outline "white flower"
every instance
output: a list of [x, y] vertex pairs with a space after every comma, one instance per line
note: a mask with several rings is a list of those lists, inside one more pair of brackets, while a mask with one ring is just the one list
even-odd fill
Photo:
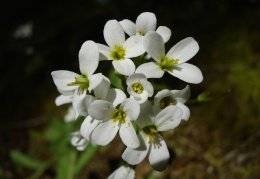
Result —
[[134, 179], [135, 177], [135, 171], [131, 168], [126, 166], [122, 166], [120, 167], [113, 172], [113, 173], [108, 176], [108, 179]]
[[53, 71], [51, 74], [53, 78], [53, 80], [58, 90], [61, 94], [66, 96], [73, 95], [75, 90], [79, 93], [77, 94], [82, 94], [87, 90], [91, 91], [92, 90], [100, 83], [102, 79], [102, 75], [101, 73], [95, 74], [93, 74], [96, 70], [98, 66], [99, 60], [99, 53], [97, 45], [92, 41], [86, 41], [82, 46], [79, 52], [79, 66], [81, 74], [80, 76], [79, 74], [69, 71], [63, 70]]
[[135, 69], [135, 65], [133, 62], [130, 58], [139, 56], [145, 52], [144, 50], [142, 41], [140, 36], [135, 36], [131, 37], [126, 40], [125, 39], [125, 34], [123, 29], [119, 22], [115, 20], [110, 20], [105, 24], [104, 31], [104, 36], [105, 40], [108, 45], [108, 46], [103, 45], [99, 43], [99, 49], [101, 54], [105, 56], [108, 60], [112, 60], [112, 63], [116, 71], [121, 74], [124, 75], [128, 76], [134, 73]]
[[85, 149], [88, 144], [88, 140], [87, 140], [81, 136], [80, 132], [74, 132], [72, 133], [71, 134], [71, 144], [75, 147], [76, 147], [77, 150], [82, 151]]
[[138, 121], [142, 127], [141, 131], [138, 135], [140, 141], [140, 145], [138, 148], [134, 149], [127, 147], [123, 154], [122, 153], [122, 158], [128, 163], [132, 165], [136, 165], [140, 163], [147, 155], [150, 163], [153, 167], [155, 169], [160, 171], [165, 169], [167, 165], [168, 161], [170, 157], [168, 149], [166, 144], [162, 137], [159, 133], [161, 131], [165, 131], [173, 129], [180, 124], [182, 114], [182, 110], [176, 106], [169, 106], [164, 109], [158, 113], [155, 117], [151, 114], [152, 110], [152, 105], [148, 101], [142, 105], [143, 114], [139, 117]]
[[156, 30], [156, 25], [157, 21], [156, 16], [155, 17], [154, 13], [148, 12], [144, 12], [139, 15], [136, 20], [136, 24], [131, 21], [127, 19], [120, 21], [120, 23], [124, 29], [124, 30], [129, 36], [133, 36], [138, 35], [145, 36], [146, 33], [150, 31], [155, 31], [162, 36], [163, 40], [165, 43], [169, 40], [171, 35], [171, 31], [168, 27], [164, 26], [159, 26]]
[[81, 135], [88, 140], [91, 140], [91, 135], [93, 131], [100, 122], [101, 121], [94, 118], [89, 115], [89, 107], [93, 101], [100, 99], [105, 100], [106, 100], [110, 102], [115, 106], [116, 106], [121, 103], [126, 99], [126, 96], [122, 90], [118, 89], [110, 89], [110, 83], [108, 79], [104, 77], [102, 81], [94, 90], [95, 97], [90, 95], [87, 95], [79, 102], [78, 107], [79, 114], [86, 117], [83, 122], [80, 129]]
[[93, 102], [90, 106], [89, 111], [90, 115], [94, 118], [100, 120], [100, 124], [95, 128], [91, 136], [91, 140], [96, 144], [104, 146], [111, 142], [119, 130], [119, 134], [122, 140], [125, 145], [131, 148], [137, 148], [139, 145], [139, 141], [136, 134], [135, 130], [131, 122], [132, 120], [136, 120], [139, 114], [140, 110], [140, 105], [132, 99], [125, 99], [119, 107], [114, 106], [112, 103], [104, 100], [97, 100]]
[[154, 93], [152, 84], [149, 81], [148, 83], [146, 76], [142, 74], [134, 74], [130, 76], [129, 76], [126, 81], [127, 85], [127, 90], [130, 95], [130, 97], [137, 101], [137, 102], [142, 103], [146, 101], [149, 96], [150, 98], [153, 94]]
[[181, 90], [171, 90], [165, 89], [160, 91], [155, 95], [154, 100], [154, 109], [157, 113], [158, 112], [170, 105], [175, 105], [182, 109], [182, 114], [183, 112], [182, 119], [183, 119], [187, 121], [188, 120], [190, 116], [190, 112], [189, 108], [185, 105], [184, 104], [190, 97], [190, 89], [188, 85], [183, 89]]
[[186, 82], [191, 83], [200, 83], [203, 79], [202, 73], [201, 73], [200, 69], [193, 65], [185, 62], [192, 58], [198, 51], [199, 49], [198, 43], [191, 37], [185, 38], [170, 49], [166, 55], [165, 52], [165, 48], [163, 39], [158, 33], [154, 32], [148, 32], [144, 39], [144, 47], [147, 52], [156, 62], [149, 62], [141, 65], [137, 68], [135, 73], [143, 73], [148, 78], [161, 78], [165, 71], [172, 75]]

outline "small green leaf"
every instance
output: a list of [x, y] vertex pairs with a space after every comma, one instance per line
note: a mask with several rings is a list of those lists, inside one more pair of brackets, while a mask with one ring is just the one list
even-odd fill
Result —
[[37, 169], [42, 167], [46, 165], [47, 164], [41, 161], [36, 160], [25, 154], [17, 150], [13, 150], [10, 152], [10, 156], [13, 161], [17, 164], [23, 167], [25, 167], [31, 169]]
[[123, 89], [122, 79], [117, 75], [116, 74], [114, 70], [111, 70], [109, 73], [109, 78], [112, 86], [120, 89]]

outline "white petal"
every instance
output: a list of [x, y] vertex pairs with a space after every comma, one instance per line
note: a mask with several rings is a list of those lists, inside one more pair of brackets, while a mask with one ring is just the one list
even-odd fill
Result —
[[52, 77], [55, 84], [58, 89], [58, 90], [65, 91], [72, 91], [78, 88], [78, 86], [68, 86], [68, 83], [74, 82], [75, 81], [75, 77], [79, 76], [78, 74], [70, 71], [62, 70], [57, 70], [59, 71], [55, 71], [51, 72]]
[[179, 102], [175, 105], [178, 106], [180, 108], [181, 108], [183, 114], [181, 118], [182, 119], [186, 121], [189, 119], [190, 115], [190, 109], [185, 105]]
[[81, 74], [92, 75], [96, 70], [98, 66], [99, 60], [99, 51], [97, 46], [95, 42], [91, 41], [87, 41], [83, 43], [79, 52], [79, 65]]
[[104, 33], [104, 37], [106, 42], [109, 46], [109, 47], [114, 48], [115, 45], [123, 45], [123, 44], [125, 41], [125, 34], [123, 28], [118, 21], [114, 20], [109, 20], [105, 25], [103, 33]]
[[123, 142], [126, 146], [131, 148], [135, 148], [139, 147], [140, 143], [134, 128], [132, 125], [130, 120], [126, 120], [124, 124], [121, 124], [119, 131], [120, 136]]
[[116, 169], [113, 173], [109, 175], [108, 179], [134, 179], [135, 177], [135, 172], [132, 168], [124, 166], [119, 167], [121, 168]]
[[147, 12], [145, 12], [141, 14], [137, 17], [136, 24], [137, 33], [140, 32], [144, 33], [144, 34], [148, 32], [149, 31], [154, 31], [156, 27], [157, 20], [155, 15], [153, 13]]
[[[131, 99], [133, 99], [140, 104], [145, 103], [143, 102], [147, 101], [148, 97], [148, 95], [147, 91], [143, 91], [142, 93], [138, 94], [133, 91], [131, 91], [129, 93], [131, 96], [130, 95]], [[130, 88], [127, 88], [128, 91], [132, 89], [133, 88], [130, 89]]]
[[141, 84], [142, 84], [145, 90], [146, 91], [147, 91], [149, 97], [151, 97], [152, 96], [154, 92], [152, 84], [148, 81], [146, 80], [141, 80]]
[[88, 141], [84, 138], [81, 136], [79, 132], [75, 132], [71, 133], [71, 144], [76, 147], [77, 150], [82, 151], [85, 149], [88, 144]]
[[96, 74], [89, 76], [89, 88], [88, 89], [90, 93], [93, 89], [94, 89], [102, 82], [103, 76], [101, 73], [97, 73], [99, 74]]
[[75, 148], [79, 151], [84, 151], [86, 148], [88, 144], [88, 143], [88, 142], [84, 144], [86, 145], [78, 146]]
[[188, 101], [191, 95], [191, 93], [189, 85], [185, 85], [187, 86], [183, 89], [181, 90], [171, 90], [171, 92], [173, 96], [176, 100], [177, 101], [181, 103], [184, 103]]
[[151, 102], [147, 100], [147, 101], [141, 104], [140, 105], [140, 114], [136, 122], [137, 122], [140, 128], [142, 128], [149, 125], [154, 125], [153, 121], [150, 119], [154, 117], [154, 113], [153, 111]]
[[110, 54], [110, 51], [113, 50], [109, 47], [105, 45], [97, 43], [98, 48], [100, 53], [99, 55], [99, 59], [100, 61], [103, 60], [112, 60], [109, 54]]
[[73, 102], [72, 101], [72, 95], [64, 96], [66, 95], [62, 95], [58, 96], [55, 100], [55, 104], [58, 106], [65, 104]]
[[126, 51], [125, 58], [130, 58], [139, 56], [145, 52], [145, 50], [143, 44], [143, 36], [137, 35], [129, 37], [123, 45], [123, 47], [124, 47]]
[[132, 36], [136, 34], [136, 25], [131, 21], [127, 19], [125, 19], [119, 22], [123, 28], [127, 35], [128, 34], [130, 36]]
[[79, 114], [83, 116], [87, 116], [88, 114], [88, 109], [90, 105], [95, 99], [94, 97], [90, 95], [87, 95], [79, 101], [77, 105], [77, 110]]
[[160, 59], [164, 57], [165, 55], [165, 49], [164, 42], [162, 36], [155, 32], [151, 31], [146, 34], [144, 38], [144, 47], [146, 51], [152, 58], [158, 62], [160, 62]]
[[203, 78], [202, 74], [199, 68], [191, 64], [185, 63], [178, 65], [172, 72], [168, 71], [170, 74], [186, 82], [190, 83], [197, 84], [201, 82], [202, 82]]
[[151, 145], [149, 155], [149, 161], [151, 165], [152, 165], [154, 169], [160, 171], [164, 170], [167, 166], [170, 155], [166, 144], [162, 137], [158, 135], [158, 136], [160, 139], [161, 140], [157, 143]]
[[133, 149], [128, 147], [126, 148], [122, 155], [123, 160], [127, 162], [128, 164], [132, 165], [136, 165], [143, 161], [147, 154], [149, 150], [148, 138], [144, 137], [144, 135], [141, 131], [140, 135], [138, 135], [140, 143], [140, 145], [137, 149]]
[[144, 74], [140, 73], [137, 73], [133, 74], [127, 78], [126, 82], [128, 86], [134, 84], [132, 83], [136, 83], [140, 81], [141, 80], [146, 80], [146, 76]]
[[101, 100], [97, 100], [93, 102], [92, 102], [90, 106], [89, 105], [89, 109], [88, 111], [90, 116], [91, 116], [96, 119], [101, 120], [107, 120], [112, 119], [112, 114], [114, 109], [112, 103], [111, 103], [107, 101]]
[[125, 94], [122, 90], [118, 89], [110, 89], [108, 93], [107, 98], [106, 100], [112, 103], [114, 107], [115, 107], [120, 104], [126, 99], [126, 95]]
[[136, 69], [135, 73], [141, 73], [145, 75], [147, 79], [148, 78], [161, 78], [163, 76], [164, 72], [156, 63], [152, 62], [147, 62], [149, 63], [145, 63], [141, 65]]
[[161, 111], [159, 113], [155, 118], [154, 121], [155, 125], [156, 125], [158, 130], [161, 131], [165, 131], [176, 128], [180, 123], [183, 113], [181, 109], [179, 107], [172, 105], [165, 108]]
[[164, 26], [159, 26], [156, 31], [156, 32], [162, 36], [163, 40], [165, 43], [168, 42], [169, 38], [170, 40], [171, 35], [171, 31], [168, 27]]
[[113, 120], [107, 120], [107, 121], [100, 123], [94, 130], [91, 137], [92, 140], [95, 144], [102, 145], [102, 146], [106, 145], [112, 141], [116, 135], [119, 128], [117, 123], [114, 123]]
[[139, 103], [138, 103], [132, 99], [131, 99], [127, 98], [129, 99], [124, 100], [122, 104], [121, 105], [121, 106], [126, 113], [128, 118], [131, 120], [136, 120], [138, 118], [140, 111], [140, 107]]
[[88, 140], [91, 140], [91, 135], [93, 131], [99, 123], [100, 121], [97, 120], [92, 118], [91, 116], [87, 116], [84, 120], [81, 126], [80, 131], [81, 135]]
[[110, 82], [108, 78], [103, 75], [102, 78], [103, 76], [101, 83], [94, 89], [94, 93], [96, 97], [96, 98], [101, 99], [106, 99], [110, 86]]
[[84, 98], [86, 94], [84, 93], [80, 95], [77, 94], [77, 91], [75, 91], [73, 95], [72, 104], [73, 108], [75, 112], [75, 117], [76, 119], [79, 115], [79, 110], [78, 112], [79, 108], [81, 110], [79, 107], [79, 105]]
[[154, 104], [153, 108], [155, 112], [157, 112], [161, 111], [161, 107], [160, 104], [161, 106], [160, 102], [163, 98], [168, 97], [172, 97], [172, 94], [170, 90], [166, 89], [159, 91], [154, 97]]
[[125, 59], [121, 60], [115, 60], [112, 62], [114, 67], [117, 72], [123, 75], [128, 76], [134, 73], [135, 69], [135, 65], [132, 60], [128, 59]]
[[183, 63], [187, 61], [193, 57], [198, 51], [199, 50], [199, 46], [197, 42], [191, 37], [189, 37], [182, 40], [172, 47], [169, 51], [166, 56], [175, 59], [179, 59], [180, 63]]

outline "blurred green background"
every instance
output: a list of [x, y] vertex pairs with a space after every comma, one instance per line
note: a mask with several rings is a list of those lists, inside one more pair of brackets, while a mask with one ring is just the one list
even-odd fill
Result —
[[[185, 37], [192, 36], [197, 40], [200, 46], [200, 52], [190, 61], [202, 70], [205, 80], [199, 85], [191, 85], [192, 97], [187, 105], [191, 108], [191, 117], [189, 121], [180, 125], [174, 132], [163, 134], [171, 152], [171, 160], [167, 169], [163, 173], [154, 172], [147, 161], [142, 162], [136, 169], [138, 178], [260, 178], [260, 56], [260, 0], [222, 0], [216, 1], [196, 0], [190, 1], [144, 0], [140, 1], [118, 0], [54, 1], [47, 0], [42, 2], [23, 0], [25, 1], [8, 1], [1, 5], [0, 10], [1, 27], [0, 32], [0, 90], [1, 94], [0, 127], [0, 178], [104, 178], [120, 165], [121, 161], [120, 157], [124, 147], [118, 138], [108, 147], [97, 148], [91, 145], [85, 152], [78, 152], [69, 144], [69, 133], [74, 130], [74, 125], [63, 122], [63, 118], [68, 106], [56, 107], [54, 103], [55, 98], [58, 94], [50, 75], [51, 71], [61, 69], [78, 71], [78, 51], [83, 42], [87, 40], [104, 43], [103, 34], [103, 28], [106, 21], [112, 19], [122, 20], [127, 19], [134, 21], [139, 14], [146, 11], [154, 12], [157, 17], [158, 25], [168, 26], [172, 31], [172, 36], [167, 45], [167, 49]], [[170, 89], [181, 89], [187, 84], [166, 74], [159, 83], [165, 82]], [[104, 69], [101, 65], [100, 72]]]

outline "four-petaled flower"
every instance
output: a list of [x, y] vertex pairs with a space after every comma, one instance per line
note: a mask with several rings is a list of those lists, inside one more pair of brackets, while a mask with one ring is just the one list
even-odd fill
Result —
[[59, 92], [64, 95], [72, 95], [77, 89], [78, 94], [82, 94], [88, 90], [91, 91], [101, 82], [102, 78], [103, 78], [101, 73], [95, 74], [93, 74], [96, 70], [98, 66], [99, 62], [99, 53], [98, 48], [95, 42], [91, 41], [86, 41], [82, 46], [79, 52], [79, 66], [81, 74], [80, 76], [79, 74], [69, 71], [63, 70], [53, 71], [51, 74], [53, 78], [53, 80]]
[[122, 158], [129, 164], [134, 165], [139, 164], [147, 155], [150, 163], [154, 169], [161, 171], [166, 167], [169, 157], [170, 157], [168, 149], [166, 144], [162, 137], [159, 133], [161, 131], [167, 131], [173, 129], [179, 125], [181, 120], [182, 114], [182, 110], [176, 106], [169, 106], [164, 109], [157, 114], [152, 114], [152, 107], [149, 101], [145, 102], [147, 103], [142, 104], [141, 113], [137, 121], [142, 126], [142, 130], [138, 135], [140, 142], [140, 146], [135, 149], [127, 147], [123, 154], [122, 153]]
[[114, 20], [110, 20], [105, 24], [104, 31], [104, 36], [105, 40], [108, 45], [108, 46], [103, 45], [99, 43], [99, 49], [101, 54], [105, 56], [107, 60], [112, 60], [112, 63], [114, 67], [117, 72], [123, 75], [128, 76], [134, 73], [135, 69], [135, 65], [131, 59], [130, 58], [136, 57], [144, 53], [145, 52], [144, 50], [142, 41], [140, 36], [135, 36], [129, 37], [126, 41], [125, 38], [125, 34], [123, 28], [118, 21]]
[[200, 83], [203, 79], [202, 73], [201, 73], [200, 69], [193, 65], [185, 62], [192, 58], [198, 51], [199, 49], [198, 43], [191, 37], [185, 38], [170, 49], [166, 55], [165, 52], [165, 48], [163, 39], [158, 33], [154, 32], [148, 32], [144, 39], [144, 47], [147, 52], [156, 62], [151, 62], [145, 63], [141, 65], [136, 69], [136, 73], [143, 73], [148, 78], [161, 78], [165, 71], [172, 75], [186, 82], [191, 83]]
[[100, 121], [100, 122], [91, 135], [91, 141], [99, 145], [106, 145], [112, 141], [116, 135], [119, 129], [119, 134], [122, 140], [125, 145], [131, 148], [137, 148], [139, 145], [139, 141], [136, 134], [135, 130], [131, 122], [132, 120], [136, 120], [139, 115], [140, 109], [140, 104], [131, 99], [125, 99], [119, 107], [115, 106], [110, 102], [103, 100], [97, 100], [92, 103], [89, 108], [89, 112], [92, 117]]
[[159, 26], [156, 30], [156, 26], [157, 20], [155, 14], [150, 12], [144, 12], [139, 15], [136, 20], [136, 24], [131, 21], [127, 19], [120, 21], [120, 23], [122, 26], [124, 30], [129, 36], [133, 36], [137, 35], [145, 37], [143, 36], [145, 36], [147, 32], [151, 31], [155, 31], [162, 36], [163, 40], [165, 43], [169, 40], [171, 35], [171, 31], [168, 27], [164, 26]]
[[190, 89], [188, 85], [183, 89], [181, 90], [171, 90], [165, 89], [158, 92], [154, 97], [154, 111], [157, 112], [158, 112], [171, 105], [175, 105], [182, 109], [183, 114], [182, 116], [182, 120], [183, 118], [186, 122], [189, 118], [190, 116], [190, 112], [189, 108], [183, 104], [188, 101], [190, 97]]
[[153, 87], [151, 83], [147, 81], [147, 80], [145, 76], [146, 75], [140, 74], [135, 73], [127, 78], [126, 82], [128, 87], [127, 86], [127, 90], [130, 95], [130, 97], [137, 101], [137, 102], [142, 103], [146, 101], [148, 97], [150, 97], [152, 96], [154, 91], [153, 92]]

